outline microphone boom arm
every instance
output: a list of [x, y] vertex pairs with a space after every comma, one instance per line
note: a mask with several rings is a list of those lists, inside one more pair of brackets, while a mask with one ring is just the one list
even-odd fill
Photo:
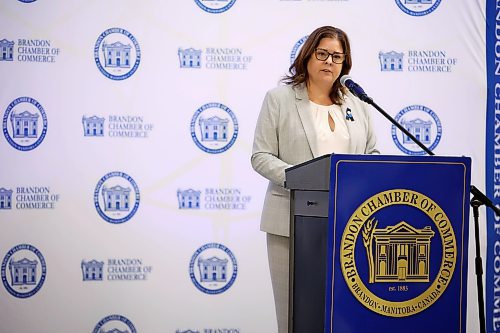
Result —
[[435, 154], [430, 150], [421, 142], [415, 137], [392, 117], [388, 114], [370, 98], [370, 100], [368, 101], [364, 101], [371, 105], [400, 130], [406, 135], [429, 155], [434, 156]]

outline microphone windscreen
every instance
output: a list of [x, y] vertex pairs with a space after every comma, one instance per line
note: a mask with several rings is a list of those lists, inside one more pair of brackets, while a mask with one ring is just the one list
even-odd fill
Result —
[[352, 78], [348, 75], [344, 75], [340, 78], [340, 82], [342, 86], [346, 87], [346, 81], [350, 80], [351, 82], [352, 80]]

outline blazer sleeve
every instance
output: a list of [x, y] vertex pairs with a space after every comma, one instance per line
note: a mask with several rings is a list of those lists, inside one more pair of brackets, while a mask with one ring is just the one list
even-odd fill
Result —
[[251, 164], [255, 171], [272, 182], [283, 187], [285, 180], [285, 169], [292, 166], [279, 158], [280, 104], [272, 92], [268, 92], [265, 96], [257, 122], [254, 137], [253, 147], [251, 159]]

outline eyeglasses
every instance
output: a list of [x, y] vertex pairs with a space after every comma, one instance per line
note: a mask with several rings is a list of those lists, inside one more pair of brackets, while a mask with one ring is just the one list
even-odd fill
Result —
[[326, 50], [321, 48], [316, 48], [314, 52], [316, 59], [320, 61], [326, 61], [331, 55], [333, 63], [337, 64], [341, 64], [345, 61], [346, 55], [345, 53], [333, 52], [335, 53], [330, 53]]

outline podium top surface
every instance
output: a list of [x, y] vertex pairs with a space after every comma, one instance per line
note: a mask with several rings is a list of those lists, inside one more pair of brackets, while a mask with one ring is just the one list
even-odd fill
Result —
[[336, 165], [340, 161], [351, 161], [381, 163], [459, 163], [470, 164], [470, 157], [436, 156], [410, 156], [388, 155], [365, 155], [343, 154], [332, 154], [322, 156], [291, 167], [285, 170], [286, 179], [285, 184], [286, 188], [292, 190], [305, 190], [328, 191], [330, 187], [330, 172], [332, 165]]

